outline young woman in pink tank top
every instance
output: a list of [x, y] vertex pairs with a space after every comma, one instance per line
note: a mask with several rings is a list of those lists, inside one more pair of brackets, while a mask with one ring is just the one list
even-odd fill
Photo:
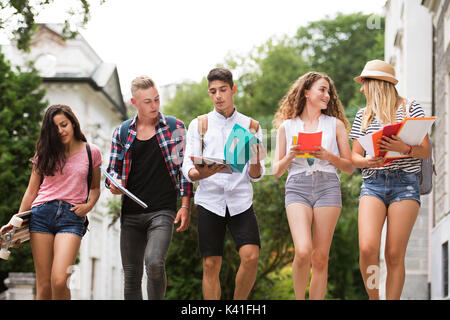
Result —
[[90, 183], [90, 190], [88, 195], [88, 181], [89, 160], [86, 146], [87, 140], [81, 131], [79, 122], [69, 106], [62, 105], [52, 105], [47, 110], [44, 116], [40, 136], [36, 144], [35, 155], [32, 160], [33, 167], [28, 186], [21, 203], [19, 212], [31, 210], [30, 226], [31, 246], [36, 275], [36, 299], [70, 299], [70, 290], [67, 285], [70, 274], [69, 269], [75, 262], [83, 236], [86, 230], [86, 216], [98, 200], [100, 193], [100, 175], [101, 153], [97, 146], [90, 145], [92, 164], [92, 179]]

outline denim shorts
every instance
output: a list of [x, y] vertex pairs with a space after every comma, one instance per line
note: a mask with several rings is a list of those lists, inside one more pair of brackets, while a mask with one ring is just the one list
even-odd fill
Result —
[[312, 208], [321, 207], [342, 207], [342, 199], [339, 178], [336, 173], [317, 171], [315, 172], [308, 174], [304, 172], [290, 176], [286, 182], [285, 189], [285, 207], [286, 207], [293, 203], [300, 203], [308, 206]]
[[84, 225], [85, 217], [78, 216], [75, 212], [70, 210], [74, 205], [61, 200], [53, 200], [31, 208], [30, 227], [29, 225], [30, 233], [34, 232], [45, 233], [56, 235], [58, 233], [69, 233], [74, 234], [82, 238], [86, 231]]
[[391, 203], [409, 199], [416, 200], [421, 205], [420, 194], [419, 173], [410, 173], [400, 170], [378, 170], [370, 177], [364, 179], [361, 189], [360, 198], [363, 196], [372, 196], [382, 200], [387, 209]]

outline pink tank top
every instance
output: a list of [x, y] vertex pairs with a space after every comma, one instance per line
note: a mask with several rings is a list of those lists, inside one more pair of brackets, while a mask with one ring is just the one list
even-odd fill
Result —
[[[33, 202], [31, 207], [33, 207], [54, 200], [62, 200], [74, 205], [84, 203], [87, 197], [87, 178], [89, 166], [89, 161], [86, 149], [84, 146], [82, 149], [67, 159], [61, 174], [59, 170], [54, 173], [54, 176], [44, 176], [44, 180], [40, 186], [37, 196]], [[91, 151], [93, 168], [96, 168], [100, 166], [102, 162], [102, 158], [101, 153], [98, 147], [89, 143]]]

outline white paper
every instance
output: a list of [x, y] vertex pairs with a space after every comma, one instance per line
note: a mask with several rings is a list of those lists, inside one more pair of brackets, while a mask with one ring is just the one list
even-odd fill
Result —
[[373, 157], [375, 157], [375, 153], [373, 145], [373, 140], [372, 138], [373, 134], [370, 134], [366, 135], [357, 139], [357, 140], [361, 145], [363, 147], [367, 154]]
[[100, 166], [101, 171], [105, 174], [105, 175], [117, 188], [131, 199], [141, 206], [141, 207], [146, 208], [148, 207], [147, 204], [146, 204], [125, 188], [118, 183], [117, 182], [104, 168]]
[[[418, 146], [423, 140], [430, 130], [432, 126], [436, 119], [434, 118], [427, 119], [415, 118], [420, 120], [407, 119], [405, 123], [398, 134], [398, 137], [404, 142], [409, 145], [414, 146]], [[405, 155], [394, 151], [390, 151], [386, 154], [386, 158], [405, 157]]]

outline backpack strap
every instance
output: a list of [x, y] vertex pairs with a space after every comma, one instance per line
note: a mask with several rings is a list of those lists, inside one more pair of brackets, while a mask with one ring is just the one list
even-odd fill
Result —
[[124, 159], [125, 153], [125, 143], [126, 145], [129, 130], [129, 126], [132, 120], [133, 119], [129, 119], [123, 122], [122, 122], [119, 133], [119, 141], [122, 146], [122, 150], [118, 158], [119, 158], [119, 161], [122, 161]]
[[[91, 150], [89, 145], [90, 144], [86, 142], [86, 149], [88, 157], [89, 162], [89, 166], [87, 178], [87, 197], [85, 202], [87, 203], [89, 198], [90, 189], [92, 181], [93, 170], [92, 157]], [[89, 220], [87, 216], [88, 215], [84, 216], [83, 229], [83, 236], [89, 229], [88, 230]]]
[[88, 202], [91, 184], [92, 182], [93, 169], [92, 158], [91, 150], [89, 144], [90, 143], [86, 143], [86, 149], [88, 157], [89, 162], [89, 166], [87, 178], [87, 194], [86, 203]]
[[203, 156], [204, 141], [204, 137], [207, 131], [208, 127], [208, 115], [206, 114], [202, 115], [197, 117], [198, 121], [198, 132], [200, 136], [200, 147], [201, 153]]
[[120, 128], [119, 137], [120, 143], [123, 145], [125, 145], [128, 136], [129, 126], [132, 120], [133, 119], [129, 119], [123, 122], [122, 123]]
[[169, 116], [165, 115], [166, 120], [169, 128], [170, 133], [174, 132], [176, 130], [177, 124], [177, 119], [175, 117], [171, 116]]
[[[208, 129], [208, 116], [209, 115], [205, 114], [197, 117], [198, 123], [198, 132], [200, 136], [200, 147], [201, 153], [203, 156], [204, 141], [204, 137]], [[258, 132], [259, 128], [259, 122], [251, 118], [250, 117], [250, 122], [249, 131], [254, 135]]]
[[[128, 136], [129, 132], [129, 126], [133, 119], [129, 119], [123, 122], [122, 122], [119, 133], [119, 140], [121, 144], [123, 147], [121, 152], [118, 158], [121, 162], [124, 159], [125, 155], [125, 149], [124, 147], [127, 141]], [[171, 116], [165, 116], [169, 129], [170, 133], [171, 133], [176, 130], [177, 124], [177, 120], [175, 117]]]

